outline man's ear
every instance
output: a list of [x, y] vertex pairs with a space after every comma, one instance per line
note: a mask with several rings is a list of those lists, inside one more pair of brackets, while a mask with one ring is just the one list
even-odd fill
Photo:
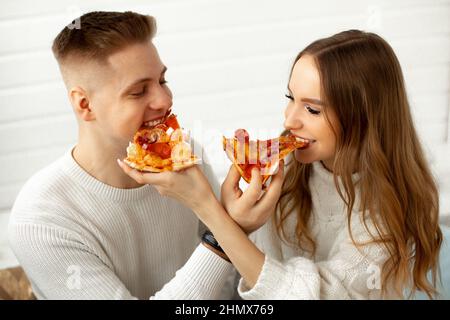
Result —
[[69, 98], [76, 114], [81, 120], [87, 121], [91, 121], [95, 119], [94, 113], [90, 106], [90, 102], [87, 93], [83, 88], [77, 86], [70, 89], [69, 94]]

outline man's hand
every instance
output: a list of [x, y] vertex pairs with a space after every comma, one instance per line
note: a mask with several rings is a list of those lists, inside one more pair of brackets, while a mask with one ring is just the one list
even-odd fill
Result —
[[208, 181], [198, 166], [196, 165], [180, 171], [167, 171], [159, 173], [144, 173], [130, 167], [118, 159], [119, 165], [123, 171], [137, 182], [141, 184], [150, 184], [154, 186], [161, 195], [170, 197], [179, 201], [196, 212], [207, 200], [215, 200], [215, 196], [211, 187]]

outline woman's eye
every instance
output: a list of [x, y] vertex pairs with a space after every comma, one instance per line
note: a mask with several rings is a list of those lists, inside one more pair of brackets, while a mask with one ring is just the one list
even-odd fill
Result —
[[316, 115], [320, 114], [321, 111], [319, 110], [314, 109], [309, 105], [305, 105], [305, 109], [310, 113], [314, 115]]
[[168, 81], [164, 79], [159, 82], [162, 86], [163, 85], [168, 83]]
[[294, 98], [289, 94], [285, 94], [285, 97], [289, 99], [290, 100], [294, 100]]

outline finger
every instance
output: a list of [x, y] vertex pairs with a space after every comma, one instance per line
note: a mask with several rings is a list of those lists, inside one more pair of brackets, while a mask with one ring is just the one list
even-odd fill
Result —
[[277, 173], [272, 179], [268, 188], [266, 192], [263, 196], [258, 202], [258, 207], [268, 207], [274, 205], [278, 200], [280, 196], [284, 179], [284, 160], [280, 161], [279, 168]]
[[239, 182], [241, 177], [239, 172], [234, 165], [231, 165], [231, 166], [227, 175], [222, 185], [221, 189], [224, 196], [231, 194], [236, 197], [241, 197], [239, 196], [243, 193], [242, 192], [239, 188]]
[[137, 182], [141, 184], [159, 184], [161, 179], [159, 175], [154, 173], [144, 173], [132, 168], [125, 163], [119, 159], [117, 159], [118, 164], [125, 173]]
[[250, 183], [248, 189], [244, 192], [242, 196], [242, 200], [247, 203], [247, 205], [253, 206], [253, 204], [257, 202], [261, 194], [262, 188], [262, 178], [259, 169], [255, 168], [251, 171], [252, 175]]

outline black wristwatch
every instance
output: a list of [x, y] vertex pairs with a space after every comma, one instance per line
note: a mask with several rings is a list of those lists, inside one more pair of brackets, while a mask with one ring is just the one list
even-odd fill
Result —
[[202, 237], [202, 241], [208, 244], [217, 250], [223, 253], [224, 253], [223, 249], [222, 249], [212, 233], [208, 230], [206, 230], [203, 235]]

